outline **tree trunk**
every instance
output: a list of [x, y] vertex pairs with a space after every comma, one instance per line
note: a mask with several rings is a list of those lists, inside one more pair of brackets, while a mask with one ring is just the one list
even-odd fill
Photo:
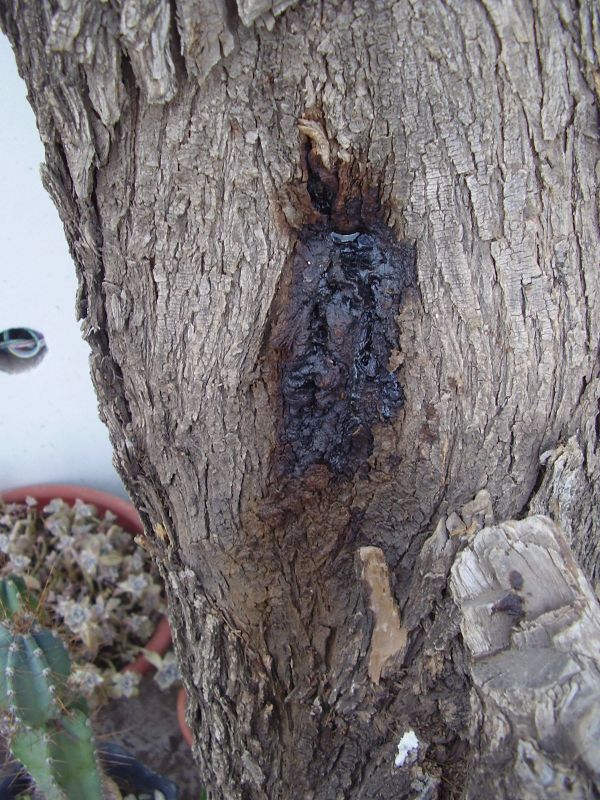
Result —
[[153, 552], [166, 580], [174, 635], [189, 696], [196, 757], [214, 799], [306, 798], [595, 797], [600, 788], [598, 677], [598, 606], [557, 525], [529, 513], [549, 515], [561, 526], [592, 585], [600, 580], [598, 353], [600, 310], [598, 171], [599, 167], [600, 13], [592, 0], [400, 2], [192, 2], [188, 0], [46, 0], [35, 3], [1, 0], [0, 20], [14, 47], [48, 156], [42, 175], [63, 219], [80, 280], [78, 303], [103, 417], [111, 433], [117, 465], [146, 525], [145, 545]]

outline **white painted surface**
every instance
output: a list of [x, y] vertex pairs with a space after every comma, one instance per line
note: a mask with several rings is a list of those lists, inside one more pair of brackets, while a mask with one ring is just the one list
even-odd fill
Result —
[[27, 326], [44, 333], [48, 347], [46, 357], [36, 368], [21, 374], [0, 373], [0, 490], [35, 482], [67, 482], [83, 484], [126, 496], [120, 480], [112, 465], [112, 452], [107, 432], [98, 416], [96, 399], [89, 374], [88, 360], [89, 348], [83, 341], [75, 317], [76, 277], [58, 215], [40, 180], [39, 169], [43, 154], [32, 111], [26, 100], [25, 85], [18, 76], [12, 52], [6, 38], [0, 35], [0, 331], [9, 327]]

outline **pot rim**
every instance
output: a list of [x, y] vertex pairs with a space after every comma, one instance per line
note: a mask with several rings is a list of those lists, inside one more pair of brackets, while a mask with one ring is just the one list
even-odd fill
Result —
[[192, 732], [186, 721], [186, 712], [187, 696], [185, 687], [181, 686], [178, 692], [177, 699], [177, 715], [180, 729], [182, 736], [188, 745], [192, 748], [193, 740]]
[[[109, 493], [76, 484], [58, 483], [41, 483], [0, 491], [0, 497], [5, 503], [24, 502], [26, 497], [34, 497], [42, 507], [55, 498], [60, 498], [73, 505], [78, 498], [85, 503], [93, 504], [102, 515], [107, 510], [116, 515], [118, 524], [131, 535], [143, 534], [144, 530], [139, 514], [132, 503]], [[145, 646], [145, 648], [162, 656], [170, 646], [172, 638], [168, 618], [163, 615], [157, 624], [153, 634]], [[135, 671], [143, 676], [155, 668], [141, 653], [132, 663], [125, 666], [123, 671]]]

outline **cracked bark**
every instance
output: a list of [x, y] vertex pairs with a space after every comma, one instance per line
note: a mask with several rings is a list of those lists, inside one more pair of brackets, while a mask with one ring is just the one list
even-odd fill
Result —
[[[592, 585], [600, 578], [598, 538], [598, 343], [599, 339], [598, 120], [600, 13], [593, 2], [428, 3], [264, 2], [213, 3], [70, 0], [26, 4], [2, 0], [0, 16], [28, 89], [46, 151], [43, 179], [61, 214], [79, 277], [78, 311], [91, 351], [92, 373], [122, 476], [145, 521], [147, 546], [154, 552], [169, 589], [173, 629], [190, 698], [196, 757], [215, 798], [561, 797], [569, 785], [574, 797], [592, 797], [599, 788], [592, 743], [531, 721], [547, 688], [561, 725], [562, 693], [574, 687], [589, 699], [597, 689], [594, 654], [575, 652], [571, 664], [536, 686], [494, 682], [483, 675], [491, 655], [474, 647], [472, 637], [489, 640], [501, 620], [500, 653], [535, 670], [535, 643], [520, 641], [532, 625], [531, 610], [505, 573], [492, 579], [494, 552], [483, 545], [500, 534], [562, 543], [561, 534], [544, 521], [493, 528], [490, 505], [499, 521], [531, 513], [550, 515], [561, 525]], [[339, 478], [321, 463], [286, 478], [275, 469], [274, 454], [281, 446], [281, 405], [271, 331], [289, 292], [296, 241], [303, 226], [314, 223], [306, 136], [325, 171], [336, 168], [363, 197], [375, 188], [387, 227], [416, 248], [416, 286], [404, 289], [397, 319], [398, 341], [388, 360], [405, 397], [389, 424], [374, 424], [367, 468]], [[572, 631], [596, 637], [592, 598], [578, 572], [571, 595], [559, 594]], [[483, 600], [462, 571], [469, 553], [493, 584]], [[397, 743], [408, 730], [421, 742], [417, 753], [395, 768]], [[566, 544], [551, 550], [570, 576], [576, 571]], [[544, 646], [563, 667], [557, 624]], [[578, 731], [584, 711], [575, 703], [564, 713]], [[503, 701], [510, 734], [493, 725]], [[391, 642], [380, 637], [385, 623], [391, 626]], [[521, 720], [519, 696], [529, 703]]]

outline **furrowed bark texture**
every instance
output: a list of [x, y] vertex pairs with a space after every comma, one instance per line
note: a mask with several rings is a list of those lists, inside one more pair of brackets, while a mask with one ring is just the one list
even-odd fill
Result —
[[[146, 523], [146, 541], [165, 574], [202, 772], [215, 798], [372, 798], [470, 796], [514, 797], [514, 772], [525, 797], [539, 784], [556, 798], [568, 783], [583, 798], [598, 790], [592, 759], [557, 735], [544, 736], [529, 722], [542, 688], [523, 676], [527, 720], [505, 736], [491, 729], [500, 698], [477, 665], [476, 624], [464, 609], [474, 589], [463, 575], [467, 552], [487, 570], [487, 541], [500, 529], [516, 548], [522, 528], [488, 526], [529, 512], [549, 514], [561, 525], [592, 584], [600, 579], [598, 373], [600, 310], [598, 179], [599, 8], [592, 2], [305, 2], [239, 0], [234, 4], [162, 0], [3, 2], [0, 17], [28, 86], [47, 156], [43, 177], [63, 220], [80, 279], [78, 303], [103, 416], [111, 433], [118, 467]], [[487, 616], [523, 626], [529, 618], [514, 598], [492, 611]], [[561, 533], [544, 521], [530, 535], [562, 542]], [[412, 730], [420, 745], [403, 759], [397, 744]], [[514, 694], [506, 689], [509, 721], [519, 711]], [[510, 590], [510, 577], [502, 572], [492, 591]], [[593, 690], [595, 666], [578, 664]], [[501, 645], [509, 660], [515, 648], [507, 632]], [[379, 253], [377, 276], [366, 265], [371, 253]], [[556, 682], [574, 672], [558, 664]], [[561, 595], [564, 606], [579, 608], [577, 599]], [[493, 762], [496, 770], [482, 782], [482, 769]], [[389, 263], [407, 268], [401, 282]], [[526, 772], [540, 765], [539, 782]]]

